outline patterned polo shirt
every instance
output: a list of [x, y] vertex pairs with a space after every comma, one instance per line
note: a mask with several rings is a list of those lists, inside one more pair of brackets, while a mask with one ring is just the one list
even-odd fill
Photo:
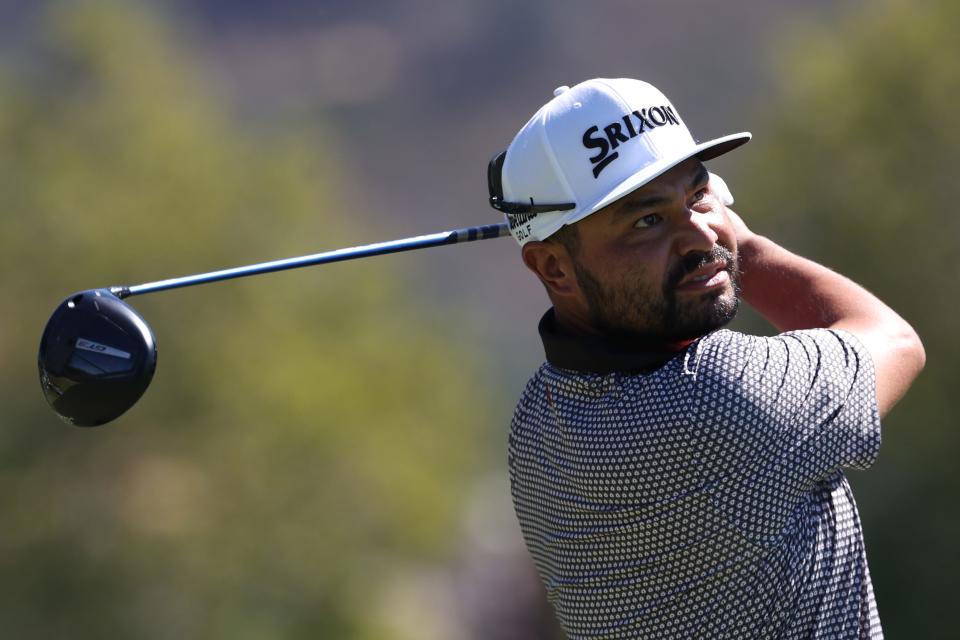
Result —
[[540, 323], [547, 359], [524, 389], [511, 424], [508, 459], [513, 500], [524, 538], [562, 625], [570, 638], [882, 638], [866, 557], [860, 520], [843, 467], [868, 468], [879, 454], [880, 428], [872, 361], [862, 344], [848, 332], [823, 329], [790, 332], [766, 338], [721, 330], [706, 335], [679, 353], [663, 354], [559, 334], [551, 310]]

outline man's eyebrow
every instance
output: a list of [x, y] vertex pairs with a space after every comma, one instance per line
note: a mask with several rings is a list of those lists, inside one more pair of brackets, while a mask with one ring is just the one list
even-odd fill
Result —
[[669, 198], [658, 195], [650, 195], [650, 196], [639, 198], [631, 198], [624, 201], [621, 207], [618, 208], [618, 213], [626, 213], [640, 209], [644, 209], [659, 206], [663, 204], [669, 203]]
[[706, 185], [709, 181], [709, 172], [703, 164], [700, 164], [697, 172], [694, 176], [692, 181], [690, 184], [690, 188], [691, 190], [696, 187], [702, 185]]

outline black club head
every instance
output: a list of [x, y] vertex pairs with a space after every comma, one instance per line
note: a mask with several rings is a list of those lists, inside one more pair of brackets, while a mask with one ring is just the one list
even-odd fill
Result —
[[114, 420], [136, 403], [148, 386], [155, 372], [157, 351], [153, 333], [140, 315], [131, 307], [105, 288], [75, 293], [62, 302], [50, 317], [41, 339], [38, 357], [40, 381], [45, 397], [55, 412], [72, 424], [79, 426], [97, 426]]

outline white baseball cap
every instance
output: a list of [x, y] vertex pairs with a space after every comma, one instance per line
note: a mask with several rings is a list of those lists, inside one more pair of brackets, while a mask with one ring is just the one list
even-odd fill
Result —
[[553, 99], [539, 109], [517, 134], [506, 151], [494, 157], [488, 171], [491, 205], [505, 214], [512, 233], [521, 246], [530, 240], [543, 240], [565, 225], [574, 223], [641, 187], [686, 159], [696, 157], [705, 162], [750, 141], [751, 133], [743, 132], [697, 143], [671, 103], [662, 92], [648, 83], [632, 79], [597, 79], [585, 81], [573, 87], [562, 86], [555, 90]]

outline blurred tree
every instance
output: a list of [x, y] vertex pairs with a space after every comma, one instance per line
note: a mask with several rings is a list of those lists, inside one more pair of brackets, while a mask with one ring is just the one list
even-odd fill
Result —
[[159, 368], [153, 385], [138, 405], [116, 423], [90, 432], [62, 425], [44, 405], [35, 376], [36, 347], [44, 322], [60, 298], [77, 289], [147, 280], [368, 241], [351, 220], [349, 202], [334, 207], [337, 166], [310, 149], [323, 130], [253, 133], [225, 113], [182, 32], [131, 2], [56, 3], [30, 39], [32, 49], [0, 75], [0, 278], [5, 301], [0, 321], [0, 487], [0, 629], [15, 638], [385, 638], [383, 586], [401, 581], [406, 567], [447, 555], [464, 485], [488, 451], [479, 438], [490, 427], [485, 390], [477, 387], [476, 356], [454, 346], [453, 330], [438, 330], [418, 304], [414, 284], [402, 276], [403, 256], [325, 267], [133, 300], [159, 336]]
[[960, 515], [957, 511], [958, 484], [955, 456], [960, 444], [953, 398], [958, 385], [957, 295], [960, 271], [956, 257], [960, 220], [953, 208], [954, 175], [960, 147], [955, 105], [960, 101], [960, 42], [954, 29], [960, 22], [960, 4], [951, 0], [869, 3], [838, 25], [798, 33], [776, 70], [782, 89], [779, 98], [764, 106], [765, 133], [744, 152], [735, 190], [745, 218], [757, 229], [865, 284], [914, 324], [926, 344], [927, 370], [885, 423], [884, 444], [879, 463], [870, 473], [854, 475], [881, 618], [889, 637], [956, 637], [951, 615], [956, 591], [953, 579], [960, 569], [954, 541], [960, 537]]

